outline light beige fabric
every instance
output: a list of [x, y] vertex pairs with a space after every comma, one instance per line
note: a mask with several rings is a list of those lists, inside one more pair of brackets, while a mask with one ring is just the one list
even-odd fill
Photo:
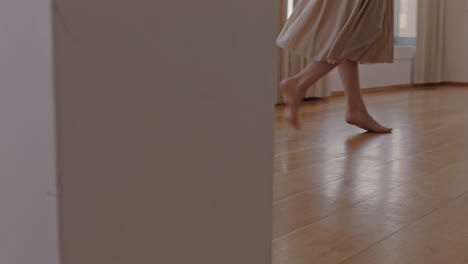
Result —
[[394, 50], [393, 29], [393, 0], [299, 0], [292, 13], [278, 37], [277, 45], [288, 50], [293, 53], [304, 57], [310, 60], [324, 61], [332, 63], [338, 63], [348, 60], [357, 61], [361, 63], [392, 63]]
[[420, 0], [418, 3], [418, 20], [417, 43], [415, 66], [414, 83], [439, 83], [443, 81], [444, 57], [445, 9], [445, 0]]

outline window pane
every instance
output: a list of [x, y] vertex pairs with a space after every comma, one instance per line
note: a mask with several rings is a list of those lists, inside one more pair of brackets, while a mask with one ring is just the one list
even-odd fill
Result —
[[417, 0], [397, 0], [396, 7], [395, 9], [397, 17], [396, 16], [397, 21], [396, 22], [397, 26], [396, 31], [397, 37], [416, 37], [417, 27]]
[[294, 0], [288, 0], [287, 3], [287, 15], [288, 19], [289, 17], [292, 13], [294, 5]]

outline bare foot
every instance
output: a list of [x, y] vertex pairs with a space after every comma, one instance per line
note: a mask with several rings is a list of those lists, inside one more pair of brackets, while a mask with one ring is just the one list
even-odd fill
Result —
[[375, 120], [374, 120], [370, 114], [365, 111], [361, 112], [348, 112], [346, 115], [346, 120], [349, 124], [354, 125], [370, 132], [379, 133], [388, 133], [392, 132], [392, 129], [390, 128], [385, 127], [381, 125]]
[[299, 113], [300, 104], [303, 98], [301, 93], [298, 88], [298, 82], [292, 78], [281, 81], [280, 86], [281, 91], [283, 96], [285, 100], [286, 106], [284, 113], [286, 120], [293, 126], [297, 129], [301, 128], [300, 127], [299, 122], [298, 112]]

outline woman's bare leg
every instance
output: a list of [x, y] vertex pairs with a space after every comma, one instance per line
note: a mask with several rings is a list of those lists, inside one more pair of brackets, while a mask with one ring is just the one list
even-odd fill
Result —
[[288, 79], [283, 80], [280, 85], [281, 90], [287, 105], [285, 109], [285, 116], [288, 122], [292, 125], [297, 129], [299, 128], [299, 123], [298, 114], [300, 103], [304, 97], [308, 89], [320, 79], [329, 72], [337, 66], [336, 64], [331, 64], [324, 62], [313, 61], [304, 68], [301, 72], [294, 76]]
[[344, 86], [347, 99], [347, 106], [346, 121], [350, 124], [357, 126], [370, 132], [384, 133], [388, 133], [392, 131], [392, 129], [383, 126], [373, 119], [371, 115], [368, 112], [362, 97], [360, 84], [359, 77], [359, 66], [357, 62], [349, 61], [339, 65], [338, 69]]

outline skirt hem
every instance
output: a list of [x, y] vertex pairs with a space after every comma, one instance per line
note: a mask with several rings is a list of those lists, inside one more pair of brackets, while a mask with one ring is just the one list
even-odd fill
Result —
[[292, 54], [305, 58], [309, 61], [313, 61], [324, 62], [331, 64], [341, 64], [350, 61], [356, 62], [360, 64], [390, 64], [394, 63], [394, 59], [386, 60], [365, 60], [357, 58], [340, 58], [320, 57], [316, 56], [312, 57], [307, 57], [304, 53], [292, 50], [278, 45], [278, 47], [282, 48], [286, 50]]

